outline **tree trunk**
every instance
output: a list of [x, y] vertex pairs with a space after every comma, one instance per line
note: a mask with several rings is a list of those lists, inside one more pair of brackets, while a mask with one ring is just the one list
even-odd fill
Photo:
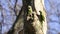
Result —
[[[39, 27], [38, 29], [38, 26], [40, 26], [40, 24], [38, 25], [37, 23], [39, 22], [36, 22], [37, 25], [36, 24], [37, 27], [37, 30], [38, 34], [47, 34], [47, 23], [46, 18], [46, 14], [44, 6], [44, 0], [35, 0], [35, 7], [38, 15], [39, 15], [39, 11], [41, 11], [45, 19], [44, 20], [42, 24], [43, 24], [43, 27], [41, 27], [42, 29], [41, 31]], [[43, 31], [43, 33], [40, 32]], [[38, 17], [38, 19], [39, 19], [39, 18]], [[40, 17], [40, 19], [41, 19], [41, 18]], [[37, 21], [38, 21], [38, 20], [37, 19]], [[41, 22], [40, 21], [40, 23], [41, 23]], [[38, 33], [38, 31], [39, 31], [39, 32]]]
[[[26, 1], [24, 3], [25, 8], [24, 8], [25, 10], [24, 10], [24, 17], [26, 18], [24, 19], [24, 34], [46, 34], [47, 31], [46, 13], [44, 8], [44, 3], [43, 2], [44, 2], [44, 0], [33, 0], [32, 2], [31, 0], [23, 0], [23, 1]], [[35, 9], [32, 9], [32, 13], [30, 14], [30, 15], [27, 15], [29, 10], [28, 8], [28, 6], [30, 6]], [[42, 25], [40, 20], [41, 20], [41, 17], [39, 17], [40, 16], [40, 12], [39, 11], [41, 11], [42, 12], [42, 14], [44, 16], [44, 21], [42, 21]], [[32, 14], [33, 17], [31, 18], [31, 14]], [[33, 4], [33, 5], [32, 4]], [[34, 7], [33, 6], [34, 6]], [[36, 9], [36, 10], [35, 10]], [[33, 19], [32, 19], [33, 18]]]
[[[23, 1], [23, 5], [21, 10], [15, 22], [15, 25], [12, 26], [15, 26], [11, 28], [13, 28], [12, 31], [14, 30], [13, 34], [46, 34], [47, 30], [47, 26], [46, 17], [46, 13], [44, 7], [44, 3], [43, 2], [45, 1], [41, 0], [21, 0]], [[24, 26], [23, 24], [24, 22]], [[22, 30], [21, 28], [22, 26]], [[22, 13], [23, 13], [23, 14], [22, 15]], [[23, 20], [22, 21], [22, 19], [23, 19]]]

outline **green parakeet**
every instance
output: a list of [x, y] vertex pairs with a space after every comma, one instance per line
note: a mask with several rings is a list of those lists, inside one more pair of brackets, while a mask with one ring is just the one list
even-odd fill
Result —
[[45, 16], [43, 16], [41, 11], [39, 11], [40, 13], [40, 15], [37, 15], [39, 19], [39, 20], [41, 23], [42, 24], [45, 18], [43, 17]]
[[40, 22], [43, 22], [44, 20], [44, 15], [43, 17], [41, 10], [40, 13]]
[[30, 6], [28, 6], [28, 14], [31, 15], [32, 13], [32, 7]]

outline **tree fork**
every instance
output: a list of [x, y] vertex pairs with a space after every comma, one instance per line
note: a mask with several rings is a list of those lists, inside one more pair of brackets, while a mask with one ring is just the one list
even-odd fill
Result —
[[23, 0], [24, 12], [24, 34], [35, 34], [35, 30], [31, 23], [34, 21], [31, 19], [27, 20], [28, 18], [27, 19], [29, 9], [28, 6], [31, 6], [32, 8], [33, 4], [33, 0]]

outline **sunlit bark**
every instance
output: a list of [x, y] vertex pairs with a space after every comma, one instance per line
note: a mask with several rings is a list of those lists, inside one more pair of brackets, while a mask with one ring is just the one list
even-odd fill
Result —
[[[23, 1], [23, 5], [20, 12], [19, 12], [19, 15], [17, 16], [16, 21], [14, 23], [12, 27], [12, 29], [10, 33], [12, 34], [11, 32], [13, 31], [13, 34], [19, 34], [20, 33], [20, 34], [46, 34], [47, 31], [47, 21], [46, 21], [46, 13], [44, 8], [44, 3], [43, 3], [44, 1], [43, 0], [33, 0], [33, 1], [32, 0], [22, 0]], [[44, 20], [41, 22], [40, 20], [42, 20], [43, 18], [39, 16], [42, 15], [44, 17]], [[39, 12], [39, 11], [41, 11]], [[42, 12], [40, 13], [40, 12]], [[43, 13], [41, 14], [41, 13]], [[30, 11], [30, 12], [29, 12]], [[9, 32], [8, 33], [9, 33]]]

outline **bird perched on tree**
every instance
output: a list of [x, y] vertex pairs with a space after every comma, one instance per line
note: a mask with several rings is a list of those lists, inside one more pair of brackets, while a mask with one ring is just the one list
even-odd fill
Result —
[[40, 15], [37, 15], [39, 19], [39, 20], [41, 23], [42, 24], [45, 18], [43, 17], [45, 16], [43, 16], [41, 11], [39, 11], [40, 13]]
[[27, 17], [27, 20], [32, 19], [33, 19], [33, 14], [32, 16], [33, 13], [32, 6], [28, 5]]
[[28, 6], [28, 14], [31, 15], [32, 13], [32, 7], [30, 6]]

